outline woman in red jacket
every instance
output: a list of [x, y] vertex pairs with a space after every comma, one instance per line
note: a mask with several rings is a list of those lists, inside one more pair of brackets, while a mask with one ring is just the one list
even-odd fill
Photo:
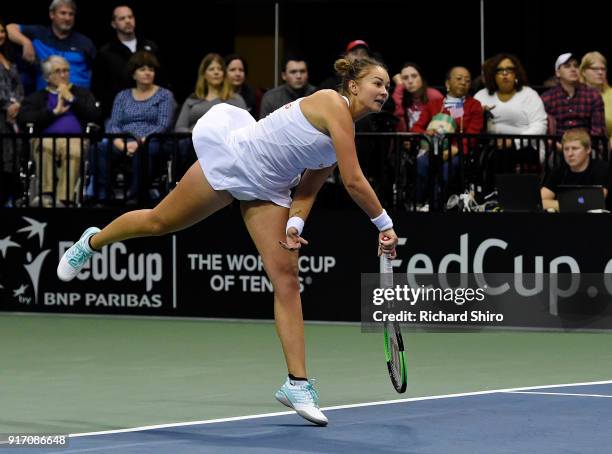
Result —
[[[432, 99], [425, 106], [418, 120], [411, 129], [411, 132], [422, 133], [433, 136], [446, 133], [477, 134], [481, 132], [484, 123], [483, 110], [480, 102], [468, 95], [471, 84], [471, 74], [465, 67], [455, 66], [448, 71], [445, 84], [447, 89], [447, 95], [442, 99]], [[417, 202], [421, 203], [425, 200], [427, 182], [432, 180], [428, 178], [431, 155], [423, 151], [417, 159]], [[459, 144], [456, 142], [449, 145], [454, 169], [458, 168], [460, 159], [457, 155], [459, 151]], [[443, 180], [448, 182], [449, 168], [447, 162], [443, 166]], [[463, 141], [463, 154], [467, 154], [469, 144], [467, 140]], [[447, 152], [443, 153], [444, 160], [448, 159]]]
[[399, 122], [397, 128], [398, 132], [402, 132], [409, 131], [412, 127], [419, 119], [423, 110], [430, 100], [441, 100], [444, 96], [437, 90], [428, 86], [427, 81], [423, 78], [420, 66], [415, 63], [407, 62], [403, 66], [399, 74], [393, 77], [396, 84], [396, 86], [392, 95], [395, 105], [394, 115], [398, 118]]

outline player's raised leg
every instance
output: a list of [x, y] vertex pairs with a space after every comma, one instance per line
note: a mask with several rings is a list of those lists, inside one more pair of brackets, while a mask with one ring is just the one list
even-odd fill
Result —
[[137, 237], [152, 236], [158, 236], [184, 229], [204, 219], [215, 212], [231, 203], [233, 198], [227, 191], [215, 191], [208, 182], [199, 163], [195, 162], [190, 168], [174, 190], [167, 195], [155, 208], [131, 211], [122, 215], [114, 220], [102, 230], [92, 227], [88, 228], [77, 242], [63, 256], [58, 266], [57, 272], [60, 279], [68, 281], [74, 278], [95, 251], [111, 243]]

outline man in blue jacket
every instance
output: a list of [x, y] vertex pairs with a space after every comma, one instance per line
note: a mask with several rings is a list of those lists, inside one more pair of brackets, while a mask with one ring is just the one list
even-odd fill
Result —
[[[96, 49], [91, 39], [80, 33], [73, 31], [76, 12], [76, 3], [72, 0], [53, 0], [49, 8], [50, 26], [40, 25], [32, 25], [8, 24], [7, 29], [10, 40], [23, 47], [23, 59], [39, 67], [41, 63], [53, 55], [61, 56], [68, 61], [71, 69], [70, 78], [71, 83], [80, 87], [89, 88], [91, 84], [91, 67], [96, 54]], [[41, 73], [37, 68], [36, 77], [36, 90], [43, 89], [47, 84]]]

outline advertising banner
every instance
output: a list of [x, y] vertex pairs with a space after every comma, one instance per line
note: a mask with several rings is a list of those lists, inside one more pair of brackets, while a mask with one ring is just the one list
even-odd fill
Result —
[[[117, 210], [67, 209], [2, 209], [0, 227], [0, 310], [17, 311], [249, 318], [273, 318], [273, 291], [262, 262], [243, 224], [238, 207], [234, 205], [188, 229], [173, 235], [128, 240], [105, 247], [72, 282], [62, 282], [56, 278], [56, 268], [60, 257], [88, 225], [104, 226], [121, 213]], [[393, 217], [399, 238], [398, 256], [393, 262], [394, 272], [408, 276], [419, 274], [467, 274], [496, 273], [546, 275], [561, 273], [577, 275], [584, 273], [611, 275], [612, 216], [603, 214], [561, 215], [509, 213], [397, 213]], [[357, 321], [361, 319], [362, 273], [378, 273], [377, 232], [365, 215], [357, 210], [321, 210], [313, 210], [303, 234], [311, 243], [302, 249], [299, 257], [300, 283], [305, 318], [310, 320]]]

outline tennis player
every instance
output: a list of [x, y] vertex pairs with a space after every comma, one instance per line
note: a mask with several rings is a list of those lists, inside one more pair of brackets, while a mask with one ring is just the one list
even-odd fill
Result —
[[[378, 240], [379, 252], [394, 256], [397, 239], [391, 219], [382, 206], [359, 165], [354, 138], [354, 122], [370, 113], [379, 112], [388, 97], [389, 76], [381, 63], [365, 58], [357, 60], [338, 59], [334, 66], [342, 81], [340, 94], [332, 90], [323, 90], [285, 105], [258, 122], [245, 110], [224, 103], [215, 106], [198, 121], [193, 131], [193, 142], [199, 161], [190, 168], [174, 190], [153, 209], [137, 210], [123, 214], [101, 230], [95, 227], [88, 228], [74, 245], [66, 251], [58, 266], [57, 273], [60, 279], [68, 281], [74, 278], [93, 254], [106, 245], [131, 238], [163, 235], [190, 227], [238, 199], [245, 224], [262, 258], [265, 269], [274, 287], [274, 307], [276, 326], [288, 369], [288, 378], [276, 394], [278, 400], [315, 424], [326, 425], [328, 420], [320, 410], [318, 395], [306, 373], [304, 331], [298, 274], [298, 248], [309, 243], [300, 235], [318, 192], [337, 163], [344, 186], [352, 198], [365, 212], [379, 230]], [[330, 225], [327, 232], [343, 242], [343, 230], [349, 226]], [[292, 199], [289, 191], [297, 185]]]

